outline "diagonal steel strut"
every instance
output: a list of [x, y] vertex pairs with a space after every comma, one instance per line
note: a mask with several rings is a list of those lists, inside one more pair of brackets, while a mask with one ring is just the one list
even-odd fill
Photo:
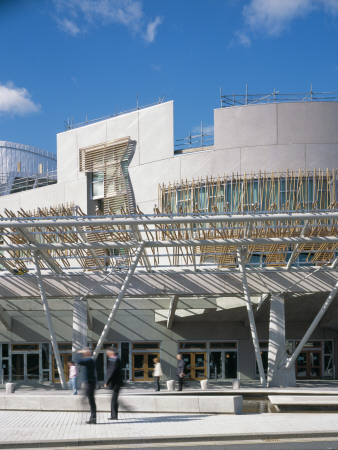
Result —
[[145, 246], [145, 242], [142, 242], [138, 249], [135, 259], [133, 263], [129, 268], [126, 276], [124, 280], [120, 291], [114, 304], [98, 342], [95, 349], [93, 353], [93, 357], [96, 358], [98, 354], [101, 349], [105, 339], [108, 333], [115, 316], [122, 301], [124, 297], [125, 293], [132, 278], [138, 263], [142, 255]]

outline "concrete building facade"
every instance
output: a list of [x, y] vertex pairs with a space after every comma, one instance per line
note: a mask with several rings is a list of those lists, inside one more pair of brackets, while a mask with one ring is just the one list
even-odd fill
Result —
[[[143, 272], [136, 269], [130, 276], [129, 285], [119, 300], [128, 273], [127, 253], [120, 249], [100, 254], [98, 247], [91, 249], [93, 259], [100, 262], [101, 273], [89, 266], [83, 270], [70, 262], [70, 268], [53, 274], [53, 262], [41, 265], [45, 294], [59, 354], [58, 362], [41, 301], [41, 289], [34, 260], [25, 254], [18, 270], [13, 251], [24, 252], [23, 246], [10, 249], [9, 240], [3, 237], [2, 271], [0, 275], [0, 350], [2, 379], [60, 381], [60, 364], [66, 373], [66, 363], [76, 348], [87, 344], [95, 350], [117, 298], [118, 307], [96, 354], [99, 380], [103, 381], [106, 370], [105, 347], [115, 345], [121, 354], [126, 379], [152, 381], [153, 358], [160, 356], [166, 380], [175, 376], [176, 353], [183, 353], [188, 366], [187, 378], [198, 380], [206, 378], [224, 379], [269, 377], [271, 385], [293, 384], [295, 379], [335, 378], [338, 358], [338, 313], [334, 290], [338, 279], [337, 264], [337, 213], [338, 102], [305, 102], [247, 105], [216, 109], [214, 113], [214, 146], [175, 153], [173, 102], [167, 102], [66, 131], [57, 136], [57, 183], [0, 197], [0, 213], [10, 209], [15, 217], [22, 208], [30, 218], [39, 207], [48, 216], [75, 215], [109, 217], [143, 214], [174, 214], [173, 219], [183, 214], [265, 214], [329, 213], [329, 241], [309, 243], [300, 239], [312, 239], [319, 225], [311, 225], [310, 216], [294, 225], [276, 223], [275, 230], [293, 227], [300, 240], [266, 252], [262, 246], [242, 253], [243, 246], [219, 252], [214, 245], [197, 246], [199, 255], [176, 267], [173, 257], [162, 255], [163, 267]], [[285, 363], [287, 375], [278, 372], [277, 365], [296, 354], [290, 367]], [[22, 232], [32, 252], [37, 251], [37, 243]], [[268, 239], [284, 237], [273, 233], [274, 226], [269, 225], [270, 232], [263, 236]], [[155, 255], [148, 250], [141, 256], [144, 271], [147, 259]], [[323, 304], [331, 294], [330, 310], [323, 309]], [[95, 242], [88, 234], [83, 243]], [[191, 238], [198, 237], [191, 224]], [[202, 239], [216, 239], [216, 232]], [[247, 265], [247, 279], [241, 271]], [[250, 238], [249, 226], [243, 236]], [[147, 233], [143, 229], [137, 233], [143, 236]], [[38, 257], [43, 259], [42, 246]]]

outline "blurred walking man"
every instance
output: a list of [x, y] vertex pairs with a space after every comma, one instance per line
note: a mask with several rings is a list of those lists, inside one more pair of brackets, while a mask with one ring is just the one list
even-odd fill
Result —
[[118, 398], [120, 389], [123, 383], [122, 377], [121, 362], [115, 349], [111, 348], [106, 351], [108, 359], [107, 378], [104, 386], [113, 390], [112, 398], [111, 403], [111, 415], [108, 420], [118, 420]]
[[85, 422], [88, 424], [96, 424], [96, 411], [95, 394], [95, 390], [97, 382], [96, 371], [96, 365], [94, 360], [92, 357], [92, 352], [90, 348], [85, 348], [77, 352], [81, 355], [81, 359], [77, 363], [85, 368], [84, 378], [85, 386], [85, 394], [88, 399], [90, 407], [90, 417], [88, 421]]

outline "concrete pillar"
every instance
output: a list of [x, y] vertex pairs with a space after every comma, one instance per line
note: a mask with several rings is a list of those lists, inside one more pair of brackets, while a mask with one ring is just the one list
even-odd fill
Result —
[[294, 367], [286, 368], [287, 357], [285, 353], [286, 344], [285, 339], [285, 313], [284, 296], [271, 295], [270, 304], [269, 340], [268, 359], [268, 387], [281, 387], [296, 386], [296, 381]]
[[87, 339], [88, 341], [87, 332], [88, 328], [87, 323], [87, 299], [79, 300], [81, 299], [75, 299], [73, 305], [73, 331], [72, 350], [73, 354], [79, 350], [87, 346]]

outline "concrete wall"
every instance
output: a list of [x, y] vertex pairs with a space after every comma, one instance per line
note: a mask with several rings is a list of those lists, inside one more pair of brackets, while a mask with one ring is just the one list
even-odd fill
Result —
[[[338, 102], [304, 102], [300, 103], [290, 103], [255, 105], [217, 109], [214, 114], [215, 126], [215, 151], [223, 151], [234, 160], [231, 165], [236, 172], [267, 171], [301, 170], [319, 168], [323, 169], [337, 167], [338, 153]], [[231, 153], [227, 152], [231, 148]]]
[[86, 212], [88, 192], [85, 173], [79, 173], [79, 148], [111, 141], [128, 135], [135, 143], [135, 151], [130, 164], [129, 171], [136, 202], [144, 213], [152, 213], [154, 205], [158, 203], [158, 193], [159, 185], [181, 180], [235, 173], [264, 172], [275, 171], [336, 168], [338, 159], [338, 102], [313, 102], [255, 105], [224, 108], [215, 110], [214, 119], [215, 144], [213, 149], [174, 156], [173, 102], [167, 102], [58, 134], [57, 138], [58, 154], [58, 185], [35, 190], [33, 196], [31, 191], [12, 195], [10, 200], [6, 197], [0, 200], [0, 210], [12, 203], [12, 209], [33, 209], [37, 206], [55, 205], [60, 203], [75, 202]]
[[[123, 309], [118, 312], [106, 339], [106, 342], [147, 341], [160, 342], [161, 349], [160, 356], [165, 377], [174, 377], [176, 365], [176, 355], [178, 351], [178, 341], [220, 341], [225, 340], [236, 341], [238, 346], [238, 376], [242, 379], [250, 379], [255, 378], [255, 356], [248, 324], [244, 321], [207, 321], [203, 315], [199, 320], [175, 320], [172, 329], [168, 329], [165, 322], [156, 323], [154, 319], [155, 311], [150, 309]], [[0, 322], [0, 342], [35, 342], [49, 342], [49, 335], [45, 315], [40, 304], [40, 312], [38, 308], [38, 299], [33, 311], [22, 312], [14, 310], [7, 312], [11, 317], [11, 330], [6, 330], [5, 326]], [[72, 325], [73, 315], [71, 302], [70, 301], [67, 310], [64, 304], [59, 306], [64, 310], [52, 310], [52, 319], [58, 342], [72, 342]], [[97, 342], [102, 331], [110, 311], [109, 309], [91, 309], [93, 330], [88, 330], [88, 340]], [[286, 339], [301, 339], [311, 323], [307, 321], [299, 321], [295, 318], [287, 323]], [[334, 339], [335, 358], [337, 362], [338, 331], [325, 328], [318, 326], [309, 340], [321, 339]], [[258, 334], [260, 341], [268, 341], [268, 321], [257, 323]], [[51, 307], [55, 307], [54, 302], [50, 302]]]

